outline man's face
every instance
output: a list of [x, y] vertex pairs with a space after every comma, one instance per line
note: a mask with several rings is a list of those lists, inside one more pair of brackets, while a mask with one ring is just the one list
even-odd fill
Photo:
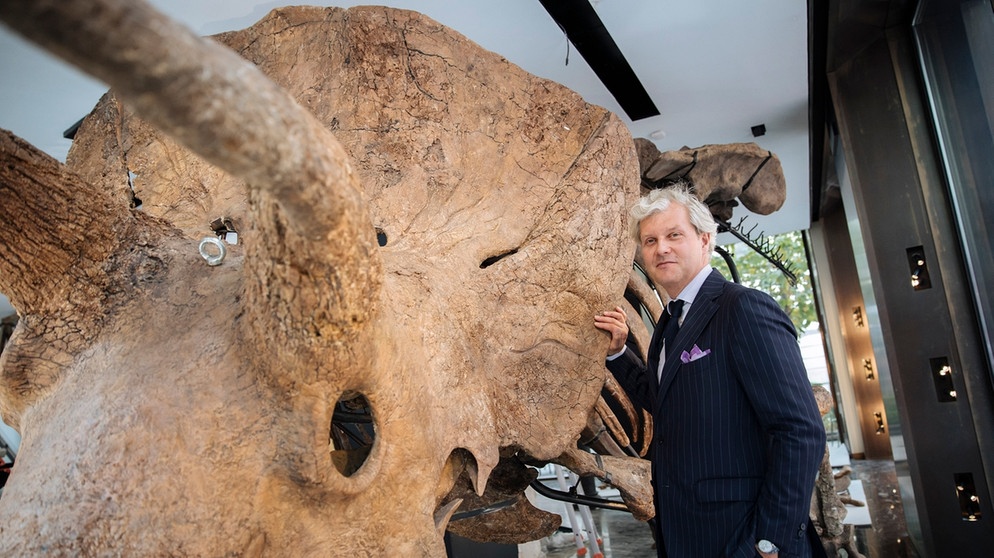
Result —
[[672, 298], [677, 296], [683, 289], [709, 261], [708, 245], [710, 240], [710, 233], [699, 234], [690, 222], [688, 210], [677, 204], [672, 204], [664, 211], [654, 213], [642, 220], [639, 226], [641, 254], [648, 273], [654, 283], [665, 290]]

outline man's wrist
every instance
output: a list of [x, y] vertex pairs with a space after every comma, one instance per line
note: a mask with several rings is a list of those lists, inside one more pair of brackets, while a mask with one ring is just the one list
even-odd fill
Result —
[[616, 359], [622, 355], [627, 349], [627, 346], [623, 346], [620, 350], [615, 353], [608, 355], [606, 360], [608, 361], [612, 361]]

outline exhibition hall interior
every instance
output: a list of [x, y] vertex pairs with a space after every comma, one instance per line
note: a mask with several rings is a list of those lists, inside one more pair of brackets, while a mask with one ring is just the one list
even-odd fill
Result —
[[279, 0], [147, 0], [149, 9], [118, 0], [59, 3], [17, 1], [0, 8], [0, 494], [0, 547], [19, 555], [264, 555], [404, 554], [475, 558], [656, 557], [655, 533], [643, 516], [651, 430], [601, 363], [606, 341], [587, 319], [607, 299], [633, 311], [632, 347], [648, 341], [666, 302], [643, 269], [626, 225], [627, 210], [640, 193], [683, 181], [707, 202], [719, 227], [713, 266], [734, 281], [769, 291], [793, 320], [809, 381], [817, 395], [828, 441], [809, 513], [828, 557], [987, 557], [994, 551], [994, 228], [994, 0], [671, 0], [424, 0], [308, 2], [300, 11]]

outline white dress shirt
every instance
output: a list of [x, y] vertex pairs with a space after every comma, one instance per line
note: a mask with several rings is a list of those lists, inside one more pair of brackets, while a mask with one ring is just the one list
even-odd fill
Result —
[[[711, 265], [705, 265], [699, 272], [684, 288], [675, 299], [684, 301], [683, 307], [680, 316], [675, 316], [678, 320], [678, 325], [682, 326], [684, 319], [693, 303], [699, 291], [710, 274], [713, 269]], [[665, 340], [661, 345], [661, 352], [659, 356], [659, 363], [657, 371], [657, 377], [661, 382], [662, 371], [665, 361]]]
[[[699, 272], [684, 288], [677, 296], [676, 299], [684, 300], [684, 305], [680, 316], [677, 317], [679, 325], [682, 325], [684, 318], [687, 314], [697, 295], [713, 268], [711, 265], [705, 265]], [[662, 370], [665, 359], [665, 347], [661, 346], [661, 352], [657, 372], [657, 379], [661, 377]], [[607, 357], [607, 360], [611, 361], [621, 356], [627, 349], [627, 344], [618, 352]]]

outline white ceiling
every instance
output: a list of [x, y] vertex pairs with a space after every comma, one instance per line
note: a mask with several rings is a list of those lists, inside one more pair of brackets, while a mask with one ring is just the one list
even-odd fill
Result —
[[[770, 216], [754, 216], [742, 207], [736, 208], [733, 223], [745, 215], [747, 224], [770, 235], [809, 228], [807, 20], [806, 2], [767, 0], [591, 0], [592, 5], [662, 114], [632, 123], [592, 71], [537, 0], [391, 0], [388, 5], [419, 11], [450, 27], [532, 73], [561, 83], [580, 93], [588, 102], [606, 107], [627, 122], [634, 137], [660, 137], [654, 140], [661, 151], [709, 144], [753, 141], [780, 156], [789, 190], [784, 208]], [[63, 162], [70, 143], [61, 134], [91, 109], [107, 87], [45, 54], [0, 26], [0, 127], [10, 130]], [[296, 2], [241, 0], [152, 0], [153, 5], [204, 35], [250, 26], [273, 8]], [[306, 3], [347, 7], [371, 2], [331, 1]], [[767, 134], [754, 139], [750, 128], [765, 123]]]

